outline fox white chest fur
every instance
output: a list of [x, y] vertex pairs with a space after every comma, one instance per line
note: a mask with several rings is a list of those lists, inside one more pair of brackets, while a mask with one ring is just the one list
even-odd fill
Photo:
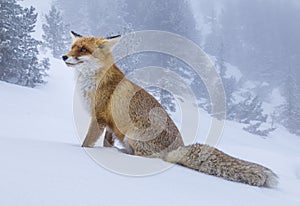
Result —
[[96, 86], [95, 75], [91, 74], [85, 74], [78, 71], [76, 71], [77, 88], [78, 88], [80, 95], [83, 105], [87, 111], [90, 111], [91, 106], [91, 102], [90, 95], [93, 91], [95, 91]]
[[[83, 61], [83, 63], [78, 63], [73, 65], [74, 68], [75, 66], [75, 75], [78, 91], [80, 94], [82, 102], [86, 110], [90, 112], [91, 110], [91, 97], [96, 88], [96, 72], [100, 69], [101, 69], [102, 65], [91, 56], [87, 57], [79, 57], [79, 59], [74, 61]], [[72, 58], [70, 58], [69, 61], [71, 63], [73, 62]]]

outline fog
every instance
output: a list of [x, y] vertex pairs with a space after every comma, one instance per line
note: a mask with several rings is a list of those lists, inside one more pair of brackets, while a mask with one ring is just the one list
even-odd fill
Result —
[[[54, 15], [48, 12], [53, 6], [61, 22], [52, 28], [52, 35], [57, 36], [55, 41], [59, 49], [52, 54], [57, 58], [69, 49], [70, 43], [69, 31], [73, 30], [83, 35], [90, 36], [108, 36], [118, 34], [125, 34], [136, 31], [147, 30], [157, 30], [175, 33], [193, 41], [205, 51], [212, 58], [223, 81], [227, 99], [227, 118], [237, 121], [243, 121], [237, 114], [241, 111], [254, 112], [253, 116], [257, 116], [257, 112], [269, 116], [266, 118], [254, 118], [248, 121], [257, 120], [270, 124], [276, 122], [285, 126], [292, 132], [299, 134], [300, 110], [298, 103], [300, 99], [300, 29], [299, 25], [300, 19], [300, 2], [295, 0], [255, 0], [251, 1], [233, 0], [191, 0], [187, 1], [177, 0], [116, 0], [112, 1], [106, 0], [63, 0], [44, 1], [32, 0], [26, 0], [19, 3], [25, 6], [32, 6], [37, 7], [38, 19], [36, 26], [37, 31], [30, 35], [43, 41], [47, 40], [41, 36], [46, 32], [42, 30], [43, 24], [48, 24], [45, 19], [45, 15]], [[182, 63], [176, 58], [160, 54], [144, 54], [131, 56], [118, 63], [123, 71], [127, 74], [137, 69], [147, 66], [156, 66], [169, 68], [180, 75], [189, 84], [200, 102], [199, 106], [210, 112], [210, 102], [207, 90], [200, 77], [195, 74], [194, 69]], [[17, 82], [17, 76], [12, 74], [1, 79], [11, 82]], [[258, 105], [257, 111], [250, 108], [251, 103]], [[54, 43], [48, 42], [48, 47]], [[60, 34], [53, 34], [59, 30]]]

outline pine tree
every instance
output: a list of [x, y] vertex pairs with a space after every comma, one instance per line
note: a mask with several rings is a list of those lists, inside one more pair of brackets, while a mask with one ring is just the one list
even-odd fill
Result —
[[205, 24], [209, 26], [210, 30], [210, 34], [206, 36], [204, 43], [204, 47], [205, 51], [220, 58], [221, 53], [223, 60], [225, 56], [224, 44], [224, 40], [222, 32], [222, 26], [218, 15], [217, 12], [216, 6], [214, 4], [217, 2], [211, 1], [212, 6], [211, 4], [208, 8], [207, 14], [204, 18]]
[[17, 4], [15, 0], [1, 0], [0, 9], [0, 40], [0, 63], [1, 67], [0, 72], [0, 80], [1, 80], [13, 83], [17, 83], [18, 79], [19, 79], [18, 74], [18, 69], [14, 66], [19, 62], [17, 54], [21, 52], [19, 47], [21, 40], [19, 37], [20, 24], [19, 23], [23, 11], [20, 5]]
[[270, 132], [274, 131], [277, 128], [275, 128], [266, 124], [268, 116], [269, 115], [263, 114], [262, 101], [259, 100], [258, 96], [254, 96], [250, 93], [247, 93], [248, 97], [239, 103], [235, 105], [231, 115], [235, 121], [246, 124], [246, 125], [243, 129], [248, 132], [254, 134], [262, 136], [268, 136]]
[[238, 104], [236, 109], [234, 110], [236, 111], [235, 114], [234, 119], [240, 122], [240, 123], [244, 123], [248, 124], [252, 121], [255, 121], [266, 122], [267, 118], [267, 115], [264, 115], [263, 112], [262, 103], [257, 96], [254, 96], [250, 94], [252, 93], [248, 93], [247, 98], [239, 103]]
[[34, 8], [30, 7], [29, 9], [27, 8], [24, 9], [24, 15], [20, 23], [21, 23], [22, 32], [23, 34], [21, 47], [22, 51], [19, 55], [19, 59], [23, 61], [22, 66], [27, 69], [22, 70], [21, 76], [21, 80], [20, 84], [32, 87], [37, 83], [41, 83], [42, 82], [37, 82], [36, 79], [39, 75], [40, 66], [39, 63], [37, 55], [38, 55], [38, 47], [40, 44], [40, 42], [32, 38], [30, 34], [35, 31], [34, 30], [35, 24], [37, 20], [37, 15]]
[[294, 73], [290, 68], [288, 74], [287, 72], [287, 77], [285, 78], [282, 90], [283, 95], [285, 98], [285, 102], [284, 104], [280, 106], [280, 117], [281, 121], [280, 121], [290, 132], [295, 134], [300, 135], [300, 105], [299, 107], [300, 98], [299, 87], [296, 82]]
[[24, 86], [33, 87], [37, 84], [44, 83], [45, 71], [49, 68], [42, 67], [37, 58], [40, 42], [31, 37], [31, 33], [33, 33], [37, 18], [37, 14], [33, 7], [23, 9], [19, 4], [18, 5], [16, 0], [9, 0], [7, 1], [1, 1], [0, 10], [1, 19], [0, 24], [1, 28], [0, 33], [0, 45], [1, 49], [0, 56], [0, 66], [1, 64], [0, 80], [6, 81], [10, 83], [18, 84]]
[[225, 50], [223, 41], [221, 37], [220, 36], [221, 40], [219, 41], [221, 41], [220, 45], [218, 49], [219, 50], [216, 62], [216, 67], [218, 68], [220, 77], [222, 81], [225, 94], [226, 102], [226, 114], [227, 118], [231, 120], [234, 119], [234, 115], [236, 104], [234, 96], [234, 92], [236, 92], [237, 88], [236, 89], [237, 82], [235, 78], [231, 76], [228, 76], [226, 75], [227, 69], [225, 62], [224, 56]]
[[39, 69], [35, 70], [33, 71], [35, 71], [34, 76], [34, 80], [35, 82], [40, 84], [45, 83], [45, 77], [49, 76], [48, 75], [47, 71], [50, 69], [50, 62], [49, 58], [44, 58], [39, 64]]
[[51, 51], [54, 58], [60, 58], [68, 49], [70, 42], [70, 38], [67, 31], [68, 31], [68, 25], [64, 24], [61, 14], [56, 8], [55, 6], [52, 6], [50, 11], [48, 15], [45, 15], [45, 21], [46, 19], [45, 25], [44, 23], [42, 27], [44, 32], [43, 38], [44, 42], [44, 46], [48, 47]]
[[242, 129], [251, 133], [262, 136], [267, 136], [271, 132], [275, 130], [273, 127], [269, 128], [263, 128], [263, 127], [267, 120], [268, 116], [263, 114], [262, 101], [259, 100], [258, 96], [254, 96], [249, 92], [245, 93], [246, 98], [240, 102], [236, 101], [234, 94], [239, 92], [237, 88], [237, 82], [234, 77], [229, 77], [226, 75], [227, 69], [224, 58], [225, 49], [222, 37], [220, 37], [220, 44], [218, 47], [218, 54], [216, 63], [216, 67], [218, 68], [220, 76], [222, 80], [226, 98], [226, 111], [227, 119], [237, 121], [241, 123], [248, 124]]
[[264, 129], [262, 129], [260, 128], [262, 124], [262, 122], [258, 122], [254, 123], [250, 123], [247, 127], [246, 125], [243, 129], [248, 132], [253, 134], [265, 137], [269, 135], [269, 133], [275, 130], [277, 128], [272, 127]]

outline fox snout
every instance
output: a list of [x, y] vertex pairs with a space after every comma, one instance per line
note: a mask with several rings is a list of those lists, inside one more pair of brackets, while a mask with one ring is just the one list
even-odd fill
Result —
[[69, 57], [67, 55], [63, 55], [62, 57], [63, 61], [66, 61]]
[[88, 62], [89, 58], [89, 57], [86, 56], [76, 57], [65, 55], [63, 56], [62, 57], [62, 58], [66, 65], [70, 67], [77, 67], [77, 66], [82, 64], [86, 62]]

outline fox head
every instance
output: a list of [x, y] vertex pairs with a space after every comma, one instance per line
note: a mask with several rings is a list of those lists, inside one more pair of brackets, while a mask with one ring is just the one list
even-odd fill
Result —
[[73, 42], [71, 49], [67, 54], [62, 57], [67, 66], [72, 67], [80, 71], [84, 72], [84, 70], [97, 70], [107, 65], [111, 66], [114, 62], [111, 50], [112, 50], [113, 46], [118, 42], [121, 37], [120, 36], [106, 37], [108, 38], [100, 37], [84, 37], [72, 31], [71, 34]]

